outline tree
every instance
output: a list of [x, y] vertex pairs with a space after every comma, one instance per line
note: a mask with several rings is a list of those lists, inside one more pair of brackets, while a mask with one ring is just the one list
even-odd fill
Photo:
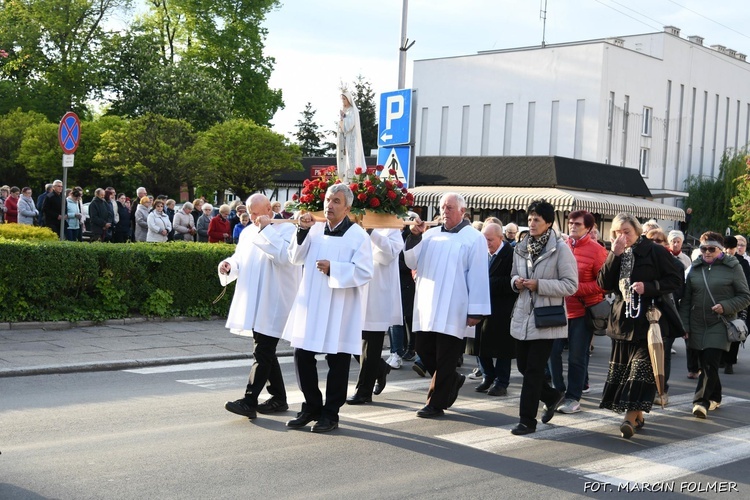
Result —
[[267, 13], [280, 6], [279, 0], [174, 0], [174, 4], [185, 12], [188, 44], [184, 56], [197, 64], [224, 87], [232, 96], [232, 109], [236, 117], [250, 119], [261, 125], [267, 125], [278, 109], [283, 107], [281, 90], [269, 88], [268, 83], [275, 60], [262, 54], [267, 30], [261, 26]]
[[353, 94], [359, 112], [362, 135], [363, 148], [366, 156], [370, 155], [371, 150], [378, 148], [378, 127], [376, 110], [375, 95], [370, 83], [366, 81], [362, 75], [359, 75], [354, 83], [355, 91]]
[[191, 124], [195, 130], [205, 130], [216, 123], [227, 120], [231, 117], [231, 96], [223, 87], [203, 70], [188, 62], [182, 61], [176, 64], [165, 66], [156, 65], [144, 73], [134, 88], [123, 91], [121, 99], [113, 104], [112, 112], [134, 117], [150, 114], [157, 114], [169, 118], [184, 120]]
[[194, 134], [189, 123], [182, 120], [170, 119], [158, 115], [149, 114], [132, 120], [120, 130], [109, 130], [102, 133], [100, 147], [93, 159], [99, 164], [95, 169], [100, 176], [112, 175], [111, 171], [121, 176], [130, 177], [137, 183], [146, 187], [149, 192], [176, 197], [182, 184], [191, 181], [191, 173], [184, 160], [185, 151], [194, 143]]
[[297, 123], [297, 131], [294, 135], [300, 148], [303, 157], [314, 157], [325, 156], [330, 149], [325, 146], [321, 146], [321, 132], [319, 132], [320, 127], [315, 121], [315, 115], [316, 111], [312, 109], [312, 105], [309, 101], [302, 113], [302, 117]]
[[6, 74], [10, 73], [14, 79], [15, 89], [25, 104], [35, 103], [34, 97], [40, 97], [45, 108], [39, 109], [53, 122], [69, 110], [77, 111], [82, 117], [87, 115], [87, 98], [96, 97], [100, 89], [99, 50], [107, 35], [101, 25], [115, 11], [129, 5], [130, 0], [27, 0], [4, 3], [4, 8], [0, 10], [0, 42], [10, 47]]
[[744, 156], [745, 152], [733, 153], [729, 150], [722, 156], [718, 178], [713, 178], [693, 176], [686, 180], [688, 196], [683, 206], [693, 208], [693, 215], [690, 226], [692, 235], [697, 235], [709, 230], [723, 233], [724, 229], [732, 225], [733, 216], [730, 206], [731, 202], [738, 192], [738, 187], [736, 181], [744, 172], [745, 164]]
[[19, 151], [18, 160], [24, 167], [31, 185], [42, 185], [56, 179], [62, 179], [62, 150], [58, 142], [58, 124], [45, 121], [34, 124], [25, 130], [23, 140]]
[[0, 178], [4, 184], [21, 186], [32, 185], [23, 164], [19, 160], [19, 154], [26, 130], [40, 124], [49, 123], [44, 115], [32, 111], [26, 112], [17, 109], [5, 115], [0, 115]]
[[731, 218], [736, 230], [742, 234], [748, 234], [750, 231], [750, 154], [743, 150], [744, 157], [738, 154], [737, 158], [742, 160], [742, 164], [744, 168], [744, 172], [735, 179], [735, 184], [738, 192], [731, 199], [731, 203], [733, 212]]
[[199, 133], [196, 141], [188, 153], [189, 162], [196, 166], [196, 182], [203, 188], [219, 191], [230, 188], [240, 199], [244, 199], [251, 194], [272, 184], [274, 174], [290, 170], [301, 170], [299, 147], [289, 143], [287, 138], [249, 120], [235, 119], [216, 125], [204, 132]]

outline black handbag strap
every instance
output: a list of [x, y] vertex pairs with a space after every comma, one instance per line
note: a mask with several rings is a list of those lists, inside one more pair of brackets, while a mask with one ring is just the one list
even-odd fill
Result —
[[[708, 285], [705, 273], [705, 267], [701, 267], [702, 275], [706, 289], [712, 302], [713, 302], [715, 306], [717, 303], [712, 294], [709, 286]], [[715, 314], [717, 314], [724, 324], [728, 326], [729, 322], [724, 316], [720, 314], [715, 312]]]

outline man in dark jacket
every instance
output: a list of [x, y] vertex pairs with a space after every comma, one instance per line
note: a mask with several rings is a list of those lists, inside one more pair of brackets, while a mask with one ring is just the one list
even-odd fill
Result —
[[45, 227], [46, 226], [59, 235], [61, 227], [62, 211], [63, 195], [62, 197], [63, 184], [61, 180], [55, 180], [52, 185], [52, 190], [48, 192], [43, 202], [43, 206], [41, 213], [43, 214]]
[[503, 227], [496, 223], [486, 223], [481, 230], [487, 241], [489, 254], [489, 274], [491, 309], [491, 315], [483, 319], [476, 329], [479, 361], [484, 377], [480, 385], [474, 389], [478, 392], [486, 392], [491, 396], [506, 396], [510, 378], [512, 360], [515, 356], [515, 340], [510, 334], [510, 318], [518, 294], [511, 289], [511, 275], [513, 260], [513, 248], [508, 242], [503, 240]]
[[104, 241], [108, 230], [112, 227], [114, 220], [112, 212], [111, 204], [105, 200], [105, 190], [98, 187], [95, 191], [95, 196], [89, 206], [89, 215], [91, 227], [91, 241]]

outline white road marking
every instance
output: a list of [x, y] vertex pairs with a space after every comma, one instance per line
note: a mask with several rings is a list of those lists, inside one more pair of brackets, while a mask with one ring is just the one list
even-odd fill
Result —
[[563, 471], [578, 475], [593, 481], [615, 485], [628, 484], [630, 488], [637, 488], [645, 484], [665, 483], [686, 475], [697, 473], [733, 462], [750, 458], [750, 426], [744, 426], [683, 441], [668, 444], [629, 454], [625, 459], [620, 455], [570, 468], [562, 468]]

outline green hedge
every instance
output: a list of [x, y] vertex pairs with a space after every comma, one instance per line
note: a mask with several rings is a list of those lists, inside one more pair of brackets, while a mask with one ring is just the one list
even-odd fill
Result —
[[212, 315], [226, 316], [232, 295], [231, 290], [216, 304], [211, 304], [222, 290], [217, 274], [217, 264], [234, 252], [235, 245], [186, 243], [185, 242], [116, 244], [48, 241], [13, 241], [0, 239], [0, 322], [73, 320], [92, 320], [96, 321], [142, 315], [166, 317], [181, 316], [207, 318]]

